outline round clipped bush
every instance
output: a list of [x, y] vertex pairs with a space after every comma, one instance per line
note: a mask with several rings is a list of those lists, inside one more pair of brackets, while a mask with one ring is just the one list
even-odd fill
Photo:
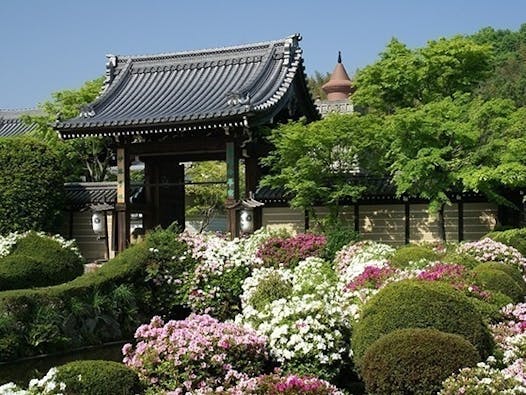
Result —
[[504, 271], [496, 269], [478, 266], [473, 271], [475, 283], [487, 290], [500, 292], [510, 297], [515, 302], [519, 302], [524, 299], [524, 292], [514, 279]]
[[411, 280], [403, 280], [387, 286], [374, 296], [370, 300], [365, 306], [362, 315], [353, 332], [352, 345], [356, 364], [360, 366], [362, 357], [370, 346], [382, 336], [399, 329], [414, 328], [432, 328], [445, 332], [461, 335], [475, 346], [484, 359], [491, 354], [494, 344], [492, 337], [481, 315], [468, 298], [446, 283]]
[[413, 264], [417, 264], [423, 261], [431, 261], [438, 260], [439, 258], [438, 254], [429, 247], [422, 246], [416, 245], [408, 245], [397, 249], [391, 257], [390, 260], [392, 266], [400, 268], [405, 268]]
[[[83, 265], [84, 261], [75, 251], [62, 245], [59, 241], [49, 237], [43, 236], [35, 232], [30, 232], [23, 238], [18, 240], [11, 253], [11, 257], [19, 255], [31, 258], [39, 262], [38, 271], [28, 271], [29, 278], [27, 279], [28, 287], [46, 286], [64, 283], [73, 279], [81, 275], [84, 269]], [[19, 262], [23, 263], [23, 259], [13, 258]], [[13, 270], [18, 270], [16, 269], [13, 264]]]
[[0, 291], [3, 291], [13, 289], [19, 289], [43, 286], [48, 285], [45, 277], [41, 276], [42, 268], [42, 262], [29, 256], [19, 254], [15, 254], [0, 258]]
[[517, 284], [521, 289], [524, 295], [526, 295], [526, 283], [524, 279], [520, 270], [516, 266], [508, 264], [504, 264], [497, 262], [485, 262], [477, 264], [477, 270], [484, 269], [500, 270], [504, 272], [512, 278]]
[[81, 360], [68, 363], [57, 368], [56, 380], [66, 384], [65, 395], [81, 394], [86, 395], [109, 395], [120, 394], [124, 395], [140, 393], [141, 387], [138, 376], [133, 370], [122, 364], [117, 362], [101, 360]]
[[461, 336], [447, 333], [432, 329], [403, 329], [389, 333], [373, 343], [364, 356], [362, 367], [362, 376], [369, 394], [409, 394], [422, 395], [435, 394], [440, 390], [442, 382], [449, 376], [462, 368], [475, 366], [480, 359], [480, 355], [472, 344]]

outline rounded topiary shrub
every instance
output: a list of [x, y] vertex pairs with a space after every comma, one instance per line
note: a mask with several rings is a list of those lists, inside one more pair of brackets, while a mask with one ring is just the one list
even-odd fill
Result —
[[481, 263], [476, 266], [477, 270], [486, 269], [499, 270], [504, 272], [508, 275], [513, 278], [513, 279], [521, 289], [524, 295], [526, 295], [526, 283], [524, 279], [520, 270], [514, 265], [507, 264], [503, 264], [498, 262], [484, 262], [486, 263]]
[[404, 329], [389, 333], [373, 343], [364, 356], [361, 370], [368, 394], [415, 394], [422, 395], [435, 394], [440, 390], [442, 382], [449, 376], [464, 367], [475, 366], [480, 359], [480, 355], [472, 344], [461, 336], [447, 333], [432, 329]]
[[42, 268], [42, 262], [36, 259], [22, 254], [16, 254], [0, 258], [0, 291], [10, 290], [11, 289], [19, 289], [35, 287], [48, 285], [45, 278], [43, 278], [41, 274]]
[[429, 247], [416, 245], [408, 245], [400, 248], [396, 250], [390, 259], [392, 266], [400, 268], [405, 268], [413, 264], [419, 265], [418, 264], [423, 261], [431, 261], [438, 260], [439, 258], [438, 254]]
[[478, 266], [473, 271], [475, 283], [487, 290], [500, 292], [510, 297], [515, 302], [519, 302], [524, 299], [524, 292], [514, 279], [504, 271], [497, 269], [490, 268], [482, 266]]
[[[31, 276], [28, 287], [46, 286], [64, 283], [73, 279], [83, 274], [84, 269], [83, 265], [84, 261], [74, 250], [63, 245], [57, 240], [34, 232], [30, 232], [23, 238], [18, 240], [11, 253], [11, 257], [19, 255], [31, 258], [39, 262], [39, 270], [35, 272], [31, 272]], [[22, 262], [23, 258], [18, 261]]]
[[57, 368], [56, 381], [66, 383], [65, 395], [81, 394], [86, 395], [110, 395], [121, 394], [123, 395], [139, 393], [141, 389], [139, 378], [135, 372], [126, 366], [118, 362], [99, 360], [82, 360], [68, 363]]
[[405, 280], [388, 285], [374, 296], [370, 300], [365, 306], [360, 319], [354, 329], [351, 342], [356, 364], [360, 366], [362, 357], [370, 346], [382, 336], [399, 329], [414, 328], [433, 328], [444, 332], [458, 334], [470, 341], [477, 349], [484, 359], [491, 354], [494, 344], [491, 334], [481, 315], [469, 299], [451, 286], [444, 283], [413, 280]]

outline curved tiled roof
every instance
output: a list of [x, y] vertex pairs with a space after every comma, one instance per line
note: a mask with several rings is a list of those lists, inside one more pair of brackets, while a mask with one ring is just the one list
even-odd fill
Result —
[[32, 131], [36, 128], [36, 124], [28, 124], [22, 121], [20, 118], [23, 115], [41, 115], [41, 111], [36, 109], [26, 109], [14, 110], [0, 109], [0, 137], [8, 137], [26, 134]]
[[[87, 134], [107, 135], [152, 133], [190, 130], [226, 126], [245, 126], [252, 120], [257, 123], [263, 114], [270, 118], [287, 103], [294, 90], [294, 84], [305, 84], [302, 51], [298, 44], [299, 34], [285, 39], [225, 48], [155, 55], [133, 56], [108, 56], [106, 87], [100, 97], [83, 111], [79, 117], [55, 124], [63, 137], [77, 137]], [[310, 97], [301, 100], [308, 100], [307, 106], [311, 111], [310, 117], [317, 117], [317, 111]]]

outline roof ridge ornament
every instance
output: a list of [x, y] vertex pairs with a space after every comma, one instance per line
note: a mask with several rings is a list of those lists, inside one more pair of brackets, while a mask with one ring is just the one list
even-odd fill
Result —
[[81, 109], [81, 111], [79, 115], [79, 117], [85, 118], [89, 118], [95, 116], [96, 114], [93, 105], [89, 104], [88, 105], [84, 105]]
[[118, 60], [117, 56], [116, 56], [112, 54], [106, 54], [107, 61], [106, 64], [106, 78], [104, 82], [106, 86], [110, 84], [113, 80], [115, 75], [115, 69], [117, 65], [117, 60]]
[[251, 99], [250, 92], [243, 92], [243, 93], [235, 91], [231, 91], [226, 94], [227, 99], [227, 105], [231, 106], [240, 105], [250, 105]]

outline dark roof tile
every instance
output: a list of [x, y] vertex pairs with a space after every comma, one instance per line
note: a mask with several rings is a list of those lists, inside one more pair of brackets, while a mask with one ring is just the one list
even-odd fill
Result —
[[29, 133], [35, 129], [37, 125], [35, 124], [28, 124], [24, 122], [20, 119], [22, 115], [41, 115], [42, 113], [40, 110], [36, 109], [8, 110], [0, 109], [0, 137], [6, 137], [17, 136]]
[[[251, 117], [263, 112], [268, 112], [282, 102], [295, 80], [305, 85], [302, 52], [298, 45], [299, 35], [280, 40], [218, 49], [155, 55], [109, 57], [106, 86], [101, 96], [78, 117], [55, 125], [64, 138], [71, 137], [75, 134], [96, 134], [113, 126], [138, 125], [157, 126], [168, 119], [175, 126], [183, 126], [192, 122], [236, 121], [242, 122], [244, 117]], [[311, 110], [308, 117], [315, 119], [319, 115], [309, 96]]]

